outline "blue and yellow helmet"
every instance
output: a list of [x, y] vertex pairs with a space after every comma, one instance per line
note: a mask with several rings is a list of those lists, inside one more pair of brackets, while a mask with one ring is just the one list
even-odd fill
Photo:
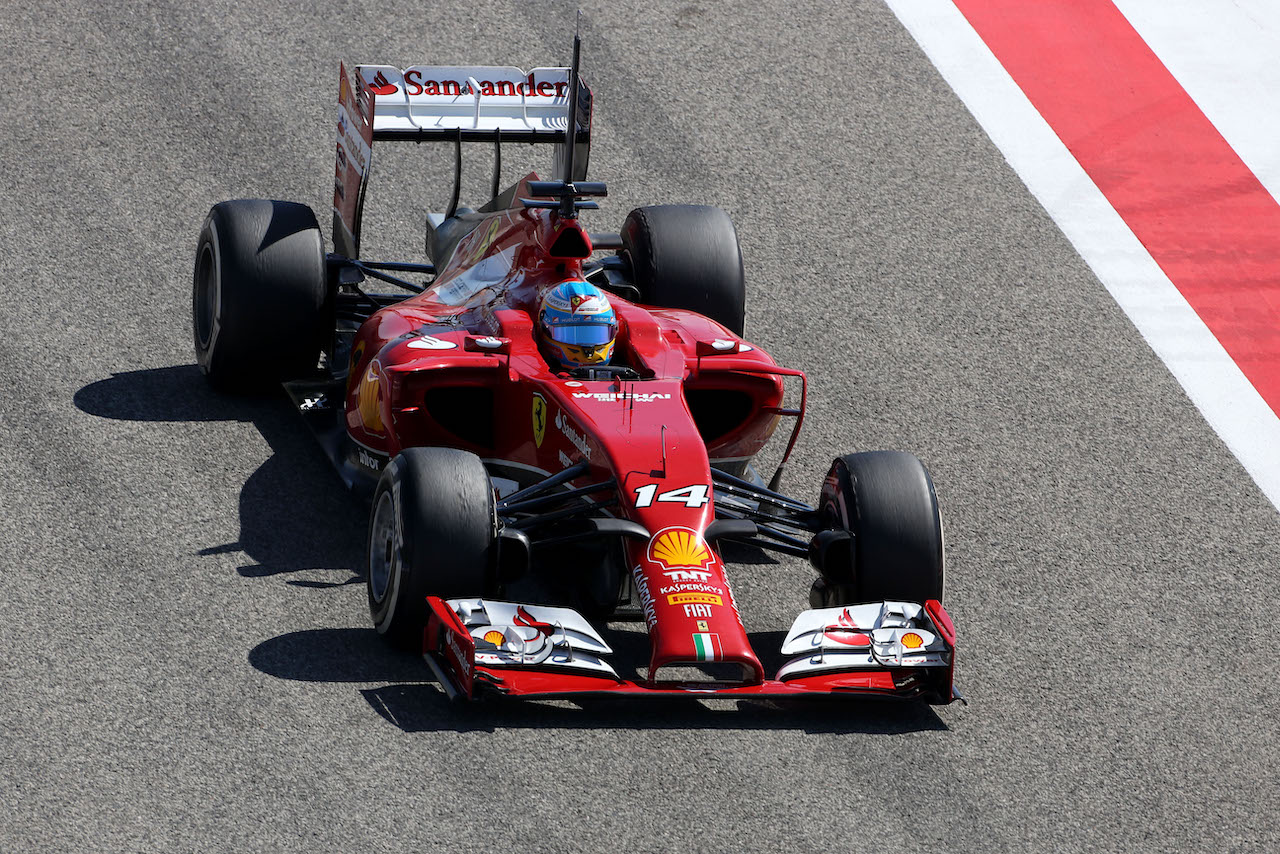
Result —
[[612, 355], [618, 328], [617, 317], [605, 294], [595, 286], [579, 280], [569, 280], [561, 283], [548, 290], [542, 298], [538, 321], [540, 331], [547, 346], [566, 368], [607, 364]]

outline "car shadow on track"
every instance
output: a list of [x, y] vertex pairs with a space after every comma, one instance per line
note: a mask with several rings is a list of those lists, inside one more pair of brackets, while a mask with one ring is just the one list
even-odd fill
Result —
[[344, 488], [284, 395], [256, 397], [221, 395], [210, 388], [195, 364], [117, 373], [79, 389], [73, 401], [82, 412], [105, 418], [151, 422], [251, 422], [274, 453], [246, 479], [239, 497], [239, 541], [213, 544], [196, 552], [201, 556], [241, 552], [251, 561], [236, 570], [244, 577], [268, 577], [314, 570], [335, 570], [336, 579], [290, 578], [287, 584], [311, 588], [331, 588], [364, 581], [354, 568], [361, 565], [367, 509]]
[[[494, 731], [500, 729], [797, 729], [818, 733], [898, 734], [949, 729], [931, 707], [922, 703], [828, 698], [801, 700], [705, 700], [694, 699], [594, 698], [571, 702], [521, 702], [492, 699], [471, 703], [450, 701], [417, 655], [389, 651], [372, 629], [349, 629], [296, 631], [264, 641], [249, 653], [250, 663], [263, 672], [282, 679], [323, 682], [394, 683], [359, 690], [376, 714], [407, 733], [446, 731]], [[643, 633], [605, 631], [606, 638], [622, 660], [648, 655]], [[780, 645], [783, 632], [750, 633], [755, 650], [775, 649]], [[766, 671], [773, 672], [775, 664], [762, 655]]]
[[[798, 729], [822, 733], [845, 732], [891, 734], [948, 729], [930, 707], [921, 703], [757, 700], [703, 701], [692, 699], [593, 699], [574, 703], [450, 702], [419, 656], [391, 651], [371, 628], [332, 628], [292, 632], [263, 641], [248, 652], [249, 663], [263, 673], [286, 680], [364, 684], [359, 693], [378, 716], [406, 732], [489, 731], [504, 728], [666, 729]], [[246, 479], [239, 497], [240, 540], [199, 549], [198, 556], [242, 552], [252, 562], [236, 570], [244, 577], [273, 577], [318, 570], [334, 570], [339, 579], [289, 578], [287, 584], [307, 588], [329, 588], [359, 583], [367, 508], [348, 493], [284, 396], [245, 398], [218, 394], [209, 387], [194, 364], [118, 373], [83, 387], [74, 396], [75, 406], [87, 414], [110, 419], [151, 422], [251, 422], [274, 453]], [[620, 661], [644, 662], [648, 655], [647, 637], [640, 631], [604, 630]], [[749, 635], [767, 673], [776, 672], [783, 632], [762, 632]], [[757, 550], [739, 549], [725, 556], [734, 564], [774, 564], [776, 560]], [[624, 678], [637, 678], [634, 671], [622, 671]]]

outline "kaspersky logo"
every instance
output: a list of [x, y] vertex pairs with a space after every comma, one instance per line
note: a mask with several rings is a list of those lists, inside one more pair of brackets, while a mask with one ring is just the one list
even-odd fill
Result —
[[700, 536], [689, 528], [673, 527], [662, 530], [651, 540], [648, 550], [648, 559], [663, 566], [666, 570], [679, 569], [704, 570], [712, 563], [713, 555]]

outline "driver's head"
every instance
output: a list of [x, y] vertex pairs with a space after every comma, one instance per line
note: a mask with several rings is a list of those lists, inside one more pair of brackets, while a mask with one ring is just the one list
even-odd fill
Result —
[[612, 354], [618, 329], [617, 317], [606, 296], [599, 288], [580, 280], [569, 280], [550, 288], [543, 296], [539, 311], [538, 326], [545, 345], [564, 367], [569, 368], [607, 364]]

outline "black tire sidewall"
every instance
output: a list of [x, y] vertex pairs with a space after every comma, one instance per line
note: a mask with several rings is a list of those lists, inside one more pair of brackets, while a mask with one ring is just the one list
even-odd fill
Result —
[[[215, 204], [205, 219], [197, 244], [192, 287], [193, 340], [197, 362], [212, 385], [221, 390], [235, 392], [265, 391], [284, 380], [305, 377], [314, 372], [320, 351], [327, 345], [332, 323], [332, 303], [325, 266], [324, 243], [313, 212], [303, 204], [266, 200], [236, 200]], [[212, 266], [210, 335], [202, 341], [201, 265], [208, 252]]]
[[[194, 348], [198, 364], [207, 377], [211, 374], [210, 363], [217, 350], [217, 339], [221, 323], [221, 297], [220, 293], [221, 265], [214, 213], [211, 209], [201, 229], [197, 245], [196, 258], [193, 274], [192, 301], [192, 327]], [[202, 281], [203, 265], [207, 251], [209, 261], [208, 282]], [[201, 328], [204, 324], [208, 326], [208, 337], [201, 336]], [[207, 295], [201, 293], [202, 284], [210, 289]], [[209, 316], [202, 324], [202, 317], [207, 311]], [[212, 372], [216, 375], [218, 371], [215, 367]]]
[[[413, 648], [418, 644], [429, 613], [426, 598], [433, 595], [445, 599], [496, 595], [496, 518], [492, 486], [482, 462], [474, 454], [447, 448], [410, 448], [393, 458], [382, 474], [374, 496], [365, 561], [368, 600], [375, 629], [395, 645]], [[397, 556], [383, 597], [378, 598], [373, 591], [372, 562], [376, 514], [384, 495], [390, 495], [395, 519]]]
[[[405, 528], [405, 516], [401, 497], [402, 493], [397, 487], [398, 472], [393, 471], [398, 461], [393, 459], [384, 470], [376, 489], [370, 514], [369, 529], [366, 545], [365, 568], [367, 597], [374, 626], [381, 633], [385, 633], [395, 621], [395, 611], [400, 600], [400, 589], [407, 576], [403, 550], [403, 532]], [[390, 497], [392, 514], [394, 562], [388, 577], [385, 594], [380, 598], [375, 595], [372, 573], [372, 555], [375, 520], [384, 497]]]
[[667, 205], [638, 208], [630, 212], [622, 227], [623, 254], [630, 262], [633, 282], [644, 305], [694, 311], [718, 323], [735, 335], [743, 335], [745, 318], [745, 274], [741, 250], [733, 224], [727, 213], [716, 207], [693, 205]]
[[849, 530], [854, 534], [854, 584], [833, 586], [839, 591], [840, 604], [892, 600], [922, 603], [930, 599], [942, 600], [945, 586], [945, 559], [941, 518], [932, 478], [923, 463], [911, 454], [893, 451], [876, 451], [848, 455], [835, 460], [821, 492], [818, 511], [825, 527]]

